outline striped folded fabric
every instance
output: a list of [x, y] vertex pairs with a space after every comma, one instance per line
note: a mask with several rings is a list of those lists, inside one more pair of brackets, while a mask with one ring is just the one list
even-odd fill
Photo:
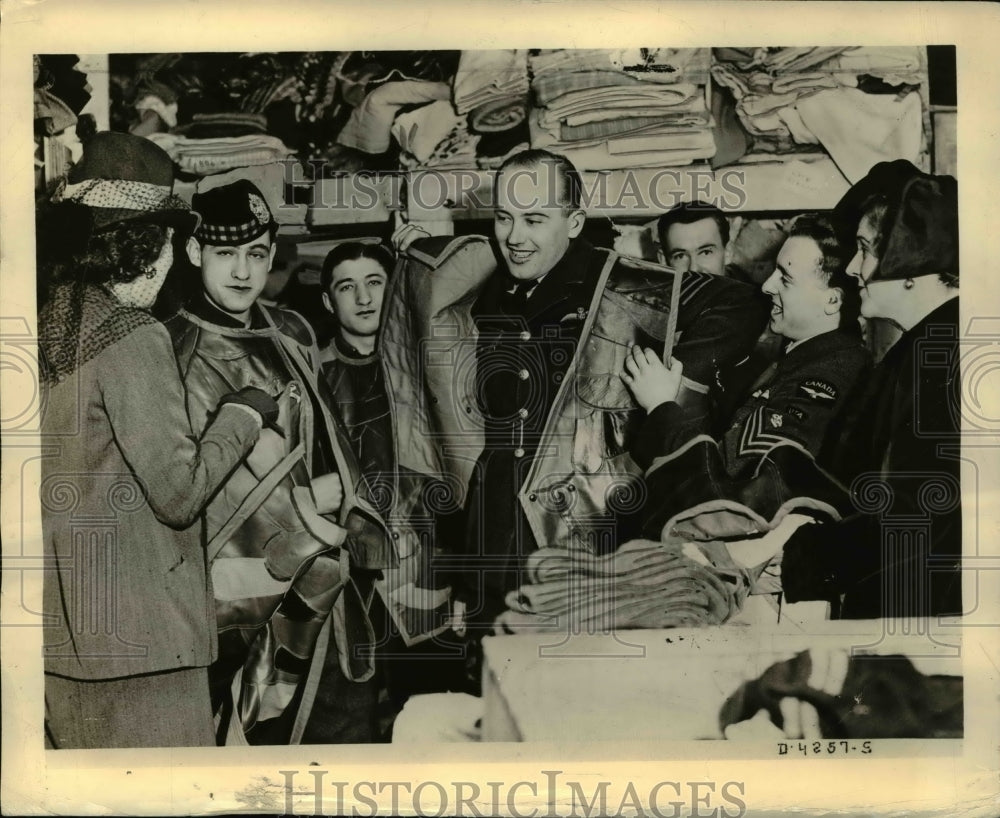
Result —
[[204, 175], [244, 167], [268, 164], [285, 158], [293, 153], [279, 138], [262, 134], [228, 137], [194, 139], [172, 134], [157, 133], [147, 137], [166, 151], [182, 171]]
[[452, 96], [456, 112], [465, 115], [478, 107], [499, 98], [526, 97], [529, 88], [527, 50], [463, 50], [453, 84]]
[[[749, 574], [727, 559], [725, 549], [636, 539], [622, 545], [617, 552], [602, 557], [578, 550], [543, 548], [528, 557], [527, 570], [530, 582], [507, 595], [508, 612], [502, 619], [503, 626], [511, 632], [572, 627], [593, 630], [682, 627], [721, 624], [740, 610], [750, 588]], [[697, 548], [698, 561], [686, 552]]]
[[[565, 94], [552, 101], [543, 111], [543, 120], [546, 125], [553, 125], [566, 118], [583, 113], [603, 109], [621, 110], [622, 114], [629, 109], [657, 109], [667, 113], [679, 106], [696, 98], [699, 93], [699, 87], [688, 84], [678, 84], [666, 86], [643, 86], [625, 87], [617, 86], [576, 91]], [[703, 110], [704, 103], [702, 99], [701, 104]]]
[[559, 125], [560, 142], [588, 141], [645, 131], [662, 127], [687, 128], [709, 127], [711, 120], [708, 111], [696, 112], [683, 111], [649, 116], [624, 116], [613, 119], [592, 121], [575, 125], [565, 121]]

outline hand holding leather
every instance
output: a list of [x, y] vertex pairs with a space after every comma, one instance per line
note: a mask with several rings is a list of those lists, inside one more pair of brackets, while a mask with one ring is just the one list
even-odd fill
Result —
[[258, 413], [261, 417], [263, 425], [281, 433], [281, 429], [277, 425], [279, 410], [278, 405], [274, 398], [263, 390], [256, 387], [245, 387], [237, 392], [225, 394], [220, 399], [218, 405], [220, 407], [228, 403], [234, 403], [249, 407]]
[[625, 360], [625, 367], [621, 377], [632, 392], [637, 403], [648, 412], [663, 403], [675, 401], [680, 390], [683, 367], [681, 363], [672, 357], [669, 369], [652, 350], [633, 345]]

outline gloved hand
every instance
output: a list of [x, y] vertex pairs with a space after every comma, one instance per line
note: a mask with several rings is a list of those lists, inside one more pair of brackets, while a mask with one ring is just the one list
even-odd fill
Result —
[[278, 426], [279, 408], [275, 399], [262, 389], [255, 387], [245, 387], [237, 392], [225, 394], [220, 399], [218, 405], [220, 407], [228, 403], [233, 403], [246, 406], [257, 412], [261, 417], [263, 426], [272, 429], [284, 437], [283, 430]]

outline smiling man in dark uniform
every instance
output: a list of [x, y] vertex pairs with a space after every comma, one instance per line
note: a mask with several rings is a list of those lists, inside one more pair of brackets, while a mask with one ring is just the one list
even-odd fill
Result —
[[[628, 422], [636, 408], [616, 376], [599, 375], [624, 353], [625, 343], [640, 334], [641, 313], [661, 333], [668, 322], [671, 276], [655, 265], [637, 266], [613, 253], [594, 247], [581, 236], [585, 224], [580, 177], [568, 159], [545, 151], [530, 150], [509, 158], [497, 173], [494, 186], [494, 249], [500, 263], [476, 294], [470, 313], [476, 329], [474, 392], [486, 436], [466, 496], [465, 569], [455, 597], [468, 600], [469, 622], [485, 629], [506, 608], [505, 595], [523, 583], [524, 558], [541, 545], [563, 545], [601, 552], [617, 548], [619, 533], [596, 533], [605, 517], [614, 528], [618, 511], [608, 505], [608, 486], [592, 482], [576, 454], [584, 439], [600, 462], [611, 458], [624, 479], [633, 468], [622, 461]], [[678, 398], [692, 417], [702, 417], [708, 386], [719, 367], [739, 359], [753, 344], [765, 324], [766, 304], [750, 286], [706, 273], [687, 273], [680, 287], [675, 355], [688, 366]], [[583, 502], [579, 521], [544, 502], [546, 481], [555, 475]], [[580, 404], [577, 395], [586, 392], [591, 397]]]
[[[466, 617], [455, 616], [455, 631], [467, 629], [474, 640], [491, 630], [510, 593], [525, 582], [525, 557], [543, 545], [601, 553], [612, 551], [626, 538], [628, 512], [617, 500], [640, 475], [626, 448], [642, 414], [618, 375], [631, 340], [663, 345], [675, 310], [677, 335], [672, 354], [686, 367], [678, 398], [690, 416], [703, 419], [707, 394], [718, 370], [746, 356], [766, 324], [768, 300], [747, 284], [709, 273], [689, 271], [678, 282], [668, 269], [592, 246], [582, 235], [585, 224], [580, 176], [566, 158], [538, 149], [510, 156], [494, 179], [494, 237], [427, 238], [417, 241], [410, 225], [394, 236], [404, 258], [389, 303], [383, 340], [390, 382], [406, 390], [398, 399], [401, 460], [426, 469], [438, 468], [464, 486], [464, 530], [453, 534], [462, 567], [452, 575], [456, 612], [465, 606]], [[411, 698], [395, 726], [394, 741], [469, 738], [470, 726], [452, 731], [458, 698]]]
[[[630, 451], [644, 470], [651, 497], [644, 526], [648, 537], [668, 533], [688, 509], [710, 509], [713, 503], [743, 503], [767, 521], [785, 500], [815, 486], [804, 486], [786, 478], [799, 472], [786, 470], [781, 480], [773, 480], [761, 459], [812, 458], [825, 465], [844, 423], [854, 390], [866, 381], [872, 360], [862, 341], [858, 320], [859, 300], [857, 285], [844, 273], [849, 252], [840, 244], [833, 226], [823, 217], [804, 215], [795, 220], [778, 255], [775, 270], [761, 288], [771, 301], [770, 329], [786, 340], [780, 359], [762, 372], [741, 373], [738, 367], [722, 372], [712, 391], [715, 441], [701, 436], [703, 424], [688, 415], [672, 396], [684, 366], [666, 368], [652, 351], [634, 347], [621, 376], [649, 414]], [[738, 533], [717, 531], [718, 536]]]
[[503, 610], [505, 593], [519, 585], [523, 557], [538, 547], [525, 515], [521, 512], [518, 491], [527, 478], [552, 403], [572, 359], [605, 259], [580, 237], [586, 217], [580, 206], [580, 180], [574, 168], [563, 158], [528, 154], [502, 168], [496, 177], [494, 233], [503, 265], [486, 283], [471, 309], [479, 335], [476, 352], [476, 394], [485, 423], [485, 448], [473, 476], [467, 507], [470, 511], [465, 538], [469, 562], [466, 580], [468, 593], [482, 592], [480, 615], [487, 622]]

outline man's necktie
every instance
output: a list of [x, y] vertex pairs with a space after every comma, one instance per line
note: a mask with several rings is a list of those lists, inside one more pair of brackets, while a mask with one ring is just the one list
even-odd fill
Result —
[[529, 292], [533, 289], [534, 282], [517, 282], [514, 286], [513, 290], [506, 294], [505, 303], [507, 313], [520, 315], [525, 312]]

